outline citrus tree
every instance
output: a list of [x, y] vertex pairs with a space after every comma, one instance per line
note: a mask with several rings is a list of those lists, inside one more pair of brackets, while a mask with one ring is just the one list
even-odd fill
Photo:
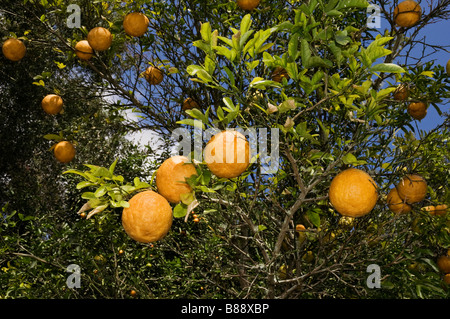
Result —
[[[60, 274], [55, 280], [67, 296], [125, 297], [131, 288], [135, 297], [286, 298], [448, 298], [450, 292], [444, 278], [448, 270], [436, 261], [450, 249], [448, 204], [449, 200], [448, 115], [443, 108], [449, 96], [448, 70], [422, 53], [413, 54], [413, 47], [430, 45], [419, 39], [420, 30], [447, 17], [450, 11], [450, 1], [432, 1], [430, 7], [413, 2], [349, 0], [333, 1], [225, 1], [213, 2], [191, 1], [116, 2], [108, 1], [80, 3], [82, 22], [79, 27], [66, 30], [67, 5], [57, 1], [23, 1], [31, 23], [41, 26], [43, 33], [27, 35], [28, 40], [58, 49], [60, 63], [89, 74], [85, 84], [92, 91], [111, 97], [107, 107], [117, 111], [134, 110], [142, 120], [124, 124], [128, 130], [147, 129], [160, 135], [165, 152], [154, 168], [137, 173], [135, 166], [95, 160], [62, 171], [67, 178], [75, 180], [77, 192], [84, 201], [71, 212], [76, 218], [69, 234], [54, 234], [52, 238], [85, 239], [89, 244], [70, 253], [70, 263], [82, 265], [82, 278], [89, 288], [67, 289]], [[429, 107], [435, 108], [444, 122], [426, 133], [417, 127]], [[184, 152], [182, 161], [175, 161], [169, 149], [177, 144], [181, 131], [194, 147], [194, 152]], [[389, 26], [383, 30], [369, 26], [367, 10], [371, 4]], [[446, 48], [430, 44], [431, 49], [440, 50]], [[91, 229], [88, 236], [77, 229]], [[167, 210], [172, 210], [172, 217], [167, 220]], [[239, 154], [246, 159], [236, 162]]]

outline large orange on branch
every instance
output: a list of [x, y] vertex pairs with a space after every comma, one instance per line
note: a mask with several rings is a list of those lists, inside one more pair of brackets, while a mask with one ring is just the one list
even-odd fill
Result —
[[420, 20], [422, 12], [420, 5], [416, 2], [411, 0], [407, 0], [398, 4], [398, 5], [394, 10], [394, 22], [399, 26], [408, 28], [413, 26]]
[[25, 44], [21, 41], [17, 39], [13, 38], [9, 38], [11, 39], [8, 39], [4, 42], [2, 47], [2, 51], [5, 57], [10, 60], [16, 62], [20, 60], [25, 56], [26, 52], [26, 48]]
[[161, 195], [151, 190], [146, 190], [135, 195], [128, 201], [129, 207], [123, 209], [122, 216], [122, 225], [126, 233], [133, 239], [139, 242], [146, 243], [154, 242], [163, 239], [169, 231], [172, 225], [173, 215], [172, 209], [168, 201]]
[[151, 66], [149, 67], [148, 67], [144, 73], [144, 76], [148, 83], [149, 83], [152, 85], [157, 85], [161, 83], [164, 77], [164, 75], [162, 71], [155, 67]]
[[86, 40], [80, 40], [75, 46], [75, 53], [79, 59], [80, 58], [82, 60], [88, 60], [92, 58], [93, 54], [93, 50], [88, 41]]
[[352, 217], [360, 217], [369, 213], [375, 207], [378, 197], [377, 185], [369, 174], [361, 170], [354, 168], [350, 168], [343, 171], [333, 178], [329, 190], [329, 199], [334, 208], [342, 215]]
[[403, 101], [407, 99], [409, 95], [409, 91], [407, 86], [403, 84], [401, 85], [399, 85], [397, 89], [394, 92], [394, 99], [399, 101]]
[[172, 156], [164, 161], [158, 169], [156, 173], [156, 185], [159, 193], [171, 203], [178, 203], [181, 199], [181, 194], [190, 193], [193, 189], [186, 183], [185, 179], [197, 174], [195, 166], [189, 162], [188, 158], [183, 156]]
[[110, 47], [112, 43], [113, 37], [111, 33], [108, 29], [101, 27], [95, 27], [89, 31], [87, 38], [87, 40], [89, 44], [94, 50], [99, 51], [106, 51]]
[[395, 187], [390, 190], [390, 191], [387, 196], [387, 202], [389, 209], [393, 212], [397, 214], [408, 213], [412, 210], [412, 206], [403, 201], [399, 196], [396, 188]]
[[135, 37], [139, 37], [143, 35], [144, 35], [148, 28], [149, 22], [149, 20], [146, 15], [143, 14], [139, 12], [133, 12], [126, 15], [123, 21], [123, 25], [125, 33], [131, 36]]
[[421, 201], [425, 198], [427, 191], [427, 183], [424, 178], [419, 175], [411, 174], [406, 176], [397, 184], [396, 188], [398, 192], [399, 197], [407, 203], [410, 204], [416, 203]]
[[198, 103], [192, 98], [188, 97], [183, 102], [182, 106], [182, 110], [187, 110], [191, 109], [196, 108], [200, 109], [200, 107]]
[[54, 115], [60, 113], [63, 107], [63, 102], [62, 98], [58, 95], [54, 94], [49, 94], [45, 96], [41, 102], [41, 105], [44, 111], [48, 114]]
[[250, 11], [254, 9], [259, 5], [260, 1], [261, 0], [237, 0], [237, 4], [241, 9], [245, 10]]
[[437, 261], [437, 265], [440, 270], [445, 273], [450, 273], [450, 256], [445, 255], [441, 255], [443, 256], [438, 257]]
[[250, 163], [251, 154], [249, 144], [245, 136], [237, 131], [231, 130], [225, 130], [213, 136], [207, 144], [204, 150], [204, 159], [210, 171], [219, 178], [232, 178], [240, 176], [248, 167]]
[[407, 110], [408, 114], [410, 114], [414, 119], [418, 120], [422, 120], [426, 116], [427, 112], [427, 104], [423, 102], [413, 102], [408, 105]]
[[73, 160], [74, 156], [75, 158], [76, 152], [74, 145], [68, 141], [62, 141], [58, 143], [57, 143], [55, 147], [54, 148], [54, 155], [57, 160], [62, 163], [68, 163]]

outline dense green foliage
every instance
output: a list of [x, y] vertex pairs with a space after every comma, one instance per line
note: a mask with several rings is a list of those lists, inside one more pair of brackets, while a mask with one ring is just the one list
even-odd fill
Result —
[[[1, 130], [0, 179], [2, 218], [0, 225], [0, 298], [132, 298], [130, 291], [135, 289], [139, 298], [449, 298], [450, 290], [436, 264], [436, 259], [450, 248], [450, 214], [435, 217], [421, 210], [423, 206], [449, 203], [449, 117], [446, 112], [450, 83], [444, 67], [420, 55], [412, 59], [403, 58], [406, 51], [421, 42], [415, 33], [431, 20], [438, 22], [450, 15], [450, 1], [435, 1], [413, 29], [367, 29], [367, 0], [262, 1], [256, 10], [249, 13], [239, 9], [234, 1], [71, 1], [81, 6], [81, 28], [67, 28], [68, 4], [63, 1], [2, 1], [1, 13], [2, 39], [19, 36], [27, 45], [27, 56], [17, 64], [0, 57], [0, 115], [6, 120]], [[131, 194], [145, 187], [155, 188], [153, 172], [170, 153], [172, 130], [183, 126], [192, 132], [194, 120], [201, 120], [204, 128], [279, 129], [279, 169], [273, 174], [262, 174], [260, 158], [239, 179], [217, 179], [202, 162], [197, 167], [199, 175], [191, 180], [198, 205], [193, 209], [201, 221], [194, 222], [187, 202], [173, 205], [175, 216], [171, 231], [161, 242], [140, 245], [127, 236], [121, 225], [121, 212]], [[368, 171], [379, 187], [379, 201], [371, 213], [346, 224], [327, 199], [330, 180], [348, 166]], [[387, 209], [385, 194], [407, 173], [420, 173], [428, 182], [428, 195], [410, 214], [396, 215]], [[427, 132], [421, 131], [406, 110], [407, 102], [393, 100], [392, 94], [401, 82], [410, 86], [410, 100], [425, 100], [444, 118], [443, 124]], [[82, 62], [75, 57], [72, 47], [95, 26], [109, 27], [115, 38], [109, 51], [97, 53], [90, 62]], [[149, 31], [141, 38], [128, 37], [121, 26], [126, 12], [143, 11], [150, 19]], [[68, 165], [57, 164], [49, 149], [60, 137], [76, 142], [77, 158]], [[65, 112], [54, 116], [43, 114], [39, 101], [49, 92], [63, 95]], [[140, 148], [126, 140], [126, 134], [141, 129], [152, 130], [162, 144]], [[158, 66], [166, 74], [160, 86], [148, 85], [141, 74], [150, 65]], [[73, 263], [81, 266], [81, 288], [68, 288], [66, 267]], [[368, 265], [379, 264], [382, 277], [380, 289], [367, 287]], [[102, 210], [84, 220], [77, 213], [88, 199]], [[376, 1], [388, 22], [393, 22], [390, 13], [398, 2]], [[183, 112], [181, 104], [186, 97], [195, 98], [202, 108]], [[270, 75], [278, 66], [287, 70], [289, 78], [275, 83]], [[299, 240], [296, 224], [306, 225], [306, 240]], [[140, 121], [126, 121], [125, 114], [138, 114]]]

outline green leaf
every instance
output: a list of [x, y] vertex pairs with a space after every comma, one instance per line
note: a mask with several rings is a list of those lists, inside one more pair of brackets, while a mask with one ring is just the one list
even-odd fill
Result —
[[86, 179], [88, 179], [88, 176], [83, 172], [79, 170], [74, 169], [70, 169], [70, 170], [65, 171], [61, 174], [76, 174], [81, 176], [85, 178]]
[[201, 23], [201, 35], [204, 42], [210, 43], [211, 39], [211, 35], [212, 31], [211, 30], [211, 26], [209, 22], [205, 22], [207, 23]]
[[302, 64], [306, 67], [304, 68], [309, 68], [309, 61], [311, 57], [311, 52], [309, 47], [309, 43], [304, 39], [302, 39], [301, 42], [301, 54]]
[[199, 125], [204, 130], [206, 129], [205, 124], [201, 121], [194, 119], [185, 119], [175, 122], [178, 124], [183, 124], [195, 127], [199, 127]]
[[242, 20], [240, 26], [240, 30], [241, 34], [245, 34], [249, 29], [252, 23], [251, 16], [250, 14], [246, 14]]
[[205, 114], [202, 113], [199, 109], [195, 108], [194, 109], [186, 110], [186, 113], [190, 116], [201, 121], [203, 122], [201, 123], [208, 123], [208, 119]]
[[195, 200], [193, 192], [188, 192], [190, 193], [186, 193], [180, 194], [180, 198], [182, 203], [186, 205], [192, 204], [191, 203]]
[[316, 227], [320, 227], [321, 222], [319, 212], [321, 210], [317, 209], [312, 209], [314, 210], [309, 210], [307, 211], [307, 215], [309, 219], [313, 224]]
[[357, 162], [357, 158], [352, 154], [351, 153], [347, 153], [342, 159], [345, 164], [352, 164], [356, 162]]
[[367, 8], [369, 4], [366, 0], [340, 0], [335, 8], [335, 10], [349, 9], [358, 8]]
[[89, 200], [93, 199], [97, 199], [97, 198], [93, 192], [84, 192], [81, 196], [81, 198]]
[[181, 203], [180, 203], [176, 205], [173, 210], [173, 216], [176, 218], [180, 218], [184, 217], [187, 213], [187, 206]]
[[288, 44], [288, 51], [291, 61], [295, 61], [297, 58], [299, 54], [298, 49], [298, 43], [299, 35], [297, 34], [293, 34]]
[[55, 134], [47, 134], [43, 136], [45, 139], [50, 140], [60, 141], [63, 140], [63, 137], [59, 135]]
[[268, 228], [264, 225], [258, 225], [258, 231], [263, 231], [267, 229]]
[[343, 15], [344, 14], [340, 11], [336, 10], [329, 10], [331, 11], [327, 11], [326, 14], [327, 16], [331, 16], [331, 17]]
[[372, 66], [370, 69], [371, 72], [377, 72], [396, 73], [404, 73], [405, 71], [403, 68], [395, 64], [391, 63], [382, 63]]
[[101, 186], [95, 191], [94, 196], [97, 198], [99, 198], [106, 194], [107, 190], [106, 186], [104, 185]]
[[79, 183], [78, 183], [76, 187], [76, 189], [80, 189], [90, 186], [94, 185], [94, 183], [87, 181], [83, 181]]
[[117, 159], [110, 165], [109, 170], [110, 174], [113, 174], [114, 171], [117, 163], [118, 161], [118, 159]]

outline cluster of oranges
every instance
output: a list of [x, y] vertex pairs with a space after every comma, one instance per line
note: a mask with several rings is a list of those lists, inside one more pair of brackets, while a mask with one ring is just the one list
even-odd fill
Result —
[[[394, 23], [399, 26], [405, 28], [410, 28], [416, 25], [420, 20], [422, 13], [422, 9], [418, 3], [412, 0], [407, 0], [400, 3], [394, 10]], [[409, 103], [408, 102], [407, 110], [408, 114], [415, 119], [420, 121], [427, 115], [428, 103], [421, 101], [414, 101]], [[400, 101], [406, 101], [410, 94], [408, 86], [404, 84], [401, 84], [394, 93], [394, 99]], [[450, 60], [448, 60], [446, 67], [446, 71], [449, 76], [450, 74]]]
[[[194, 192], [186, 180], [197, 174], [196, 166], [185, 156], [176, 155], [167, 159], [160, 165], [155, 174], [157, 192], [149, 190], [134, 195], [129, 201], [129, 207], [123, 209], [122, 223], [125, 230], [130, 237], [137, 241], [145, 243], [157, 241], [165, 237], [172, 224], [172, 209], [170, 204], [178, 204], [184, 195]], [[234, 130], [225, 130], [214, 135], [208, 142], [204, 150], [204, 160], [209, 170], [219, 178], [234, 178], [239, 176], [250, 166], [250, 146], [244, 135]], [[199, 217], [194, 213], [194, 222], [199, 222]]]

